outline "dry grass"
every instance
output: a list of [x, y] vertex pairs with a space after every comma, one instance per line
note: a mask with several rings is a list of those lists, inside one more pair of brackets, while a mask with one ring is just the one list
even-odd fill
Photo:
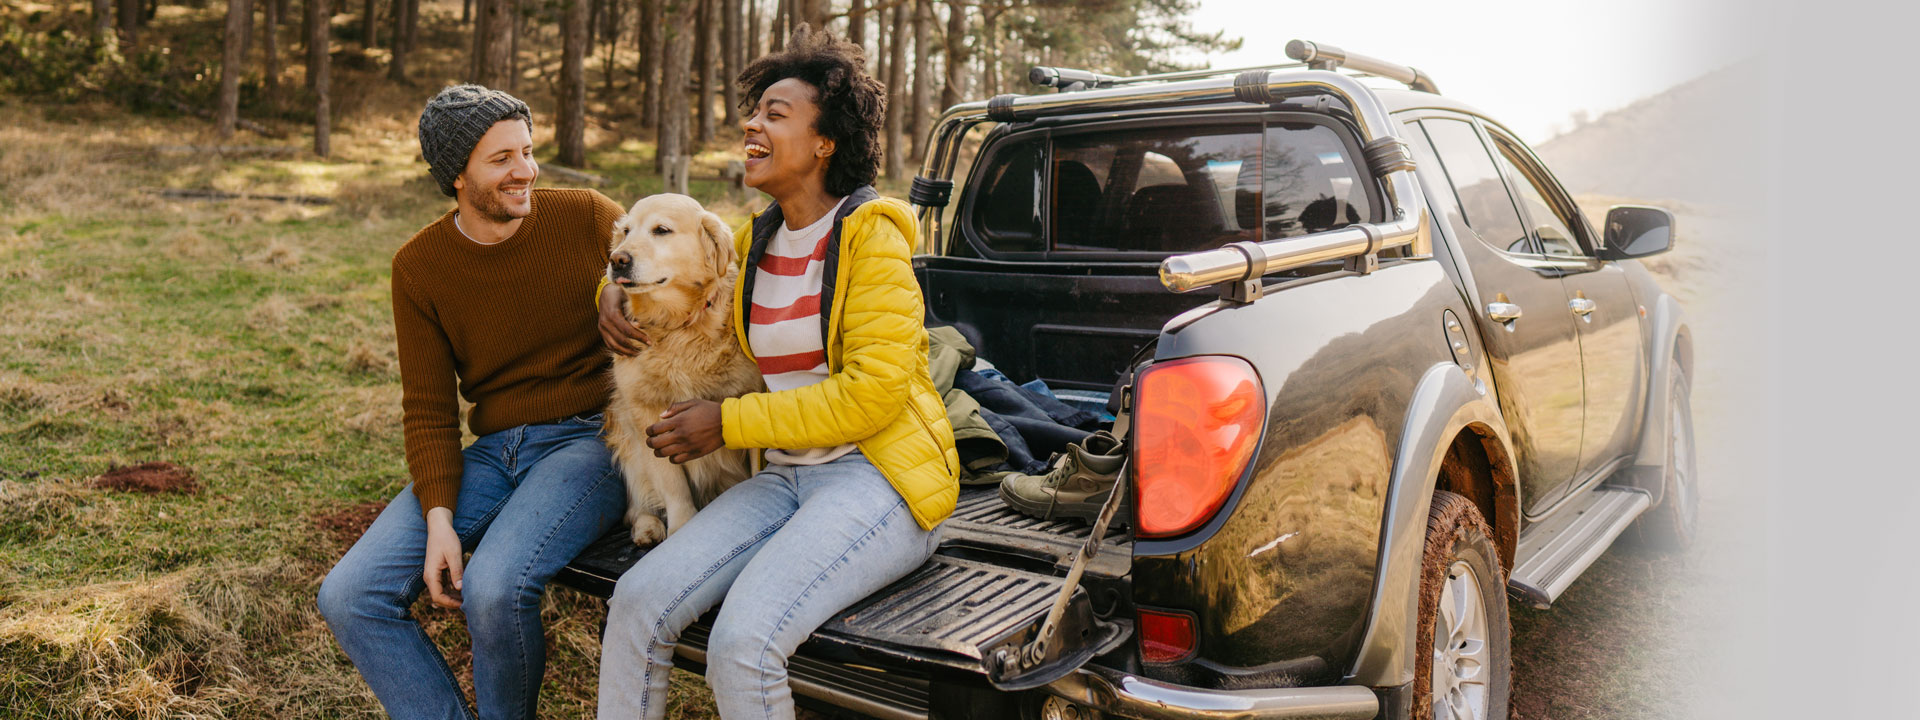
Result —
[[49, 717], [221, 717], [271, 705], [287, 696], [282, 682], [252, 649], [270, 638], [283, 637], [294, 631], [303, 613], [285, 596], [262, 591], [293, 580], [284, 569], [255, 566], [196, 568], [159, 576], [30, 593], [11, 599], [0, 612], [0, 657], [9, 681], [0, 691], [16, 694], [5, 705], [26, 714]]

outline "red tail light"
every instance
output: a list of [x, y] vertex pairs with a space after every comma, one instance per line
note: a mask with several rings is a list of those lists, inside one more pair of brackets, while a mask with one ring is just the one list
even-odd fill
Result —
[[1258, 375], [1244, 359], [1226, 356], [1201, 356], [1154, 364], [1142, 373], [1136, 396], [1134, 474], [1138, 487], [1136, 533], [1142, 537], [1165, 537], [1185, 533], [1207, 522], [1221, 507], [1235, 487], [1257, 444], [1264, 424], [1265, 398]]
[[1145, 662], [1156, 663], [1178, 662], [1192, 656], [1195, 651], [1194, 619], [1190, 614], [1143, 609], [1138, 610], [1142, 658]]

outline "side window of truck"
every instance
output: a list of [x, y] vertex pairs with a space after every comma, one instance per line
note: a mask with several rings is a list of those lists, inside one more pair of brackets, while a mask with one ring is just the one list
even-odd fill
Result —
[[1266, 127], [1263, 157], [1265, 186], [1263, 207], [1265, 239], [1272, 240], [1336, 229], [1372, 218], [1372, 203], [1362, 178], [1339, 135], [1331, 127], [1305, 122], [1273, 122]]
[[973, 203], [971, 223], [989, 249], [1000, 252], [1032, 252], [1046, 249], [1042, 229], [1041, 193], [1045, 135], [1037, 135], [999, 147], [989, 158], [986, 172], [980, 183], [981, 193]]
[[1443, 118], [1427, 118], [1419, 122], [1424, 127], [1456, 196], [1461, 216], [1482, 242], [1498, 251], [1517, 254], [1533, 254], [1530, 239], [1497, 168], [1473, 125], [1465, 121]]
[[1196, 128], [1131, 128], [1115, 131], [1055, 135], [1050, 196], [1053, 249], [1071, 252], [1182, 252], [1209, 249], [1240, 240], [1260, 239], [1261, 137], [1257, 123], [1240, 126]]
[[1511, 180], [1513, 193], [1524, 209], [1533, 227], [1533, 233], [1546, 255], [1557, 257], [1582, 257], [1586, 255], [1579, 237], [1573, 229], [1570, 214], [1563, 212], [1559, 206], [1549, 202], [1541, 187], [1544, 181], [1521, 169], [1532, 166], [1524, 157], [1524, 153], [1512, 145], [1504, 138], [1494, 137], [1494, 144], [1499, 150], [1496, 159]]

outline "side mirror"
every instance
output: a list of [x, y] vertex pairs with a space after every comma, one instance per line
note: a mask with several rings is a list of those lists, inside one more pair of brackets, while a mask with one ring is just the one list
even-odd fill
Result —
[[1599, 255], [1604, 260], [1615, 260], [1644, 257], [1664, 252], [1671, 249], [1674, 236], [1675, 216], [1666, 209], [1647, 206], [1622, 205], [1610, 207], [1606, 217], [1604, 233], [1604, 247]]

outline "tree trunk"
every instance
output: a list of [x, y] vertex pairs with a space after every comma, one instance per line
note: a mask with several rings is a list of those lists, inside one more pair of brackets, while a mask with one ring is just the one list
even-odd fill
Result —
[[873, 73], [873, 77], [884, 83], [889, 76], [888, 62], [890, 57], [889, 52], [889, 15], [886, 10], [876, 12], [875, 55], [870, 58], [869, 66]]
[[322, 0], [303, 0], [304, 17], [303, 24], [303, 43], [305, 47], [307, 72], [305, 80], [305, 85], [309, 91], [317, 91], [317, 79], [316, 70], [320, 64], [320, 53], [325, 52], [323, 45], [314, 42], [314, 37], [325, 37], [330, 21], [330, 17], [323, 20], [319, 14], [325, 10]]
[[224, 139], [233, 137], [238, 112], [239, 78], [245, 63], [243, 40], [247, 28], [251, 23], [251, 10], [248, 0], [228, 0], [227, 16], [223, 41], [223, 51], [216, 123], [218, 135]]
[[475, 82], [488, 88], [505, 90], [510, 88], [511, 81], [514, 15], [510, 0], [480, 0], [476, 25], [476, 63]]
[[909, 30], [909, 8], [905, 2], [897, 2], [890, 11], [892, 19], [889, 44], [890, 54], [888, 66], [885, 164], [886, 173], [889, 178], [898, 179], [904, 176], [905, 158], [907, 151], [904, 140], [903, 124], [908, 96], [904, 91], [906, 58], [905, 52]]
[[269, 105], [277, 110], [279, 106], [279, 78], [281, 70], [277, 37], [277, 28], [282, 20], [280, 13], [283, 8], [283, 0], [266, 0], [264, 4], [265, 14], [262, 33], [263, 39], [264, 63], [263, 77], [265, 94]]
[[474, 0], [462, 0], [462, 11], [461, 20], [462, 24], [472, 23], [473, 19], [473, 14]]
[[560, 111], [557, 126], [558, 160], [561, 165], [581, 169], [586, 167], [584, 140], [585, 124], [585, 95], [586, 87], [584, 63], [589, 43], [589, 17], [591, 13], [590, 0], [567, 0], [563, 16], [563, 52], [560, 89]]
[[847, 41], [864, 49], [866, 48], [866, 28], [867, 12], [865, 0], [852, 0], [847, 16], [848, 22], [846, 37]]
[[609, 104], [613, 101], [615, 89], [616, 51], [622, 32], [624, 9], [623, 0], [609, 0], [608, 8], [607, 29], [603, 34], [606, 48], [605, 59], [603, 63], [603, 100]]
[[641, 123], [643, 127], [657, 128], [660, 120], [660, 80], [664, 50], [662, 29], [660, 21], [662, 13], [662, 0], [641, 0], [641, 15], [639, 27], [636, 32], [639, 52], [637, 76], [644, 85], [641, 104]]
[[364, 50], [372, 50], [377, 44], [377, 0], [365, 0], [360, 38]]
[[390, 34], [390, 42], [392, 49], [388, 77], [391, 81], [403, 83], [407, 81], [406, 72], [406, 62], [412, 45], [419, 0], [393, 0], [394, 16], [394, 26]]
[[277, 25], [283, 25], [291, 21], [291, 0], [270, 0], [274, 6], [274, 14], [277, 19]]
[[316, 51], [311, 54], [316, 60], [314, 65], [309, 67], [309, 74], [313, 79], [316, 100], [315, 119], [314, 151], [317, 156], [324, 158], [330, 156], [330, 56], [328, 50], [331, 12], [326, 0], [307, 0], [313, 7], [314, 21], [308, 43]]
[[741, 50], [741, 0], [723, 0], [721, 10], [722, 16], [723, 60], [720, 82], [724, 113], [724, 124], [728, 130], [738, 129], [739, 121], [738, 113], [739, 93], [736, 80], [741, 70], [742, 55]]
[[942, 88], [940, 104], [943, 108], [958, 104], [966, 94], [966, 71], [969, 64], [968, 50], [965, 45], [967, 23], [966, 6], [957, 2], [951, 2], [945, 38], [945, 76]]
[[928, 105], [933, 83], [932, 50], [930, 44], [930, 34], [933, 21], [932, 0], [916, 0], [913, 19], [914, 67], [909, 115], [908, 130], [911, 140], [911, 160], [917, 163], [925, 157], [929, 118]]
[[520, 40], [525, 31], [526, 19], [518, 10], [517, 0], [506, 0], [510, 21], [508, 25], [510, 37], [506, 62], [507, 75], [504, 89], [510, 92], [517, 92], [517, 83], [521, 74], [518, 67]]
[[762, 46], [762, 25], [761, 0], [746, 0], [748, 8], [747, 27], [744, 45], [742, 69], [763, 54]]
[[983, 43], [981, 60], [983, 75], [987, 84], [982, 90], [988, 97], [1000, 94], [1000, 55], [1002, 51], [1002, 39], [999, 34], [998, 19], [1004, 8], [983, 6], [981, 32]]
[[253, 38], [253, 6], [254, 0], [248, 0], [246, 18], [242, 24], [241, 33], [240, 65], [243, 71], [248, 58], [251, 53]]
[[[589, 47], [595, 44], [599, 36], [604, 0], [590, 0], [590, 4], [587, 23], [586, 38]], [[564, 9], [563, 11], [563, 37], [564, 33]]]
[[770, 24], [770, 52], [778, 52], [784, 49], [786, 40], [791, 32], [791, 5], [794, 0], [777, 0], [776, 4], [775, 13]]
[[138, 32], [140, 8], [138, 0], [118, 0], [117, 10], [118, 30], [122, 49], [129, 48], [136, 43]]
[[693, 28], [696, 34], [693, 63], [694, 81], [696, 89], [694, 110], [696, 117], [696, 143], [704, 144], [712, 139], [714, 128], [712, 113], [712, 69], [714, 56], [712, 39], [713, 31], [714, 0], [694, 0], [698, 3], [697, 16]]
[[668, 21], [664, 23], [666, 38], [663, 55], [662, 90], [663, 104], [657, 138], [658, 155], [666, 192], [686, 194], [688, 189], [689, 149], [687, 145], [687, 127], [690, 116], [689, 99], [687, 88], [693, 48], [695, 20], [701, 4], [699, 0], [666, 0], [667, 4], [662, 13]]

